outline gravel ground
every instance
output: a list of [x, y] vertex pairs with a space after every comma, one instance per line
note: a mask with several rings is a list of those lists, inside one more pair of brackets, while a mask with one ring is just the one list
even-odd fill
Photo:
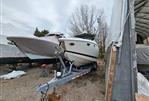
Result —
[[[48, 77], [40, 77], [41, 71], [41, 69], [36, 67], [37, 68], [30, 68], [26, 70], [24, 70], [28, 73], [24, 76], [23, 76], [20, 78], [8, 80], [0, 80], [0, 101], [40, 101], [40, 97], [41, 97], [40, 93], [37, 93], [36, 91], [36, 87], [40, 84], [49, 81], [53, 76], [52, 72]], [[103, 76], [99, 70], [95, 71], [94, 71], [84, 76], [78, 78], [64, 85], [59, 87], [56, 89], [56, 93], [60, 94], [61, 96], [61, 101], [103, 101], [104, 97], [105, 86]], [[2, 70], [6, 67], [0, 67], [1, 69], [1, 73], [5, 71], [5, 72], [8, 70]], [[51, 92], [50, 90], [49, 92]]]

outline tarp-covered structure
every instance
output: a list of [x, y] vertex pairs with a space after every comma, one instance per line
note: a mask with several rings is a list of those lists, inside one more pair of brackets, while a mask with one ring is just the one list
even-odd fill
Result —
[[[143, 40], [148, 38], [149, 36], [149, 0], [136, 0], [134, 4], [135, 16], [136, 23], [135, 26], [135, 30], [137, 34], [137, 43], [139, 44], [143, 44]], [[137, 45], [137, 49], [136, 47], [137, 53], [137, 63], [140, 64], [149, 64], [149, 45]]]
[[[144, 43], [140, 41], [144, 41], [143, 40], [148, 38], [149, 36], [149, 0], [128, 0], [129, 1], [132, 3], [131, 6], [129, 13], [129, 14], [133, 15], [131, 16], [132, 20], [131, 18], [132, 25], [131, 25], [133, 30], [135, 30], [137, 38], [136, 41], [139, 41], [139, 44], [140, 43]], [[127, 3], [126, 4], [127, 0], [115, 0], [115, 4], [113, 8], [113, 11], [115, 8], [115, 13], [112, 14], [110, 29], [110, 36], [107, 37], [106, 42], [106, 50], [108, 46], [113, 42], [119, 42], [120, 45], [121, 43], [123, 34], [124, 26], [128, 17], [126, 13], [127, 13], [127, 5], [126, 7]], [[120, 9], [117, 9], [118, 8]]]
[[5, 36], [1, 36], [0, 39], [1, 39], [0, 46], [0, 58], [7, 58], [11, 57], [9, 58], [14, 57], [26, 57], [23, 52], [21, 52], [15, 45], [11, 45], [7, 43], [10, 41], [7, 40]]
[[24, 54], [24, 53], [19, 50], [15, 45], [12, 45], [8, 44], [8, 39], [7, 41], [6, 36], [2, 36], [1, 34], [0, 39], [0, 64], [11, 63], [20, 61], [20, 62], [25, 60], [28, 59]]
[[135, 18], [136, 22], [135, 29], [137, 33], [137, 41], [138, 43], [142, 43], [142, 40], [147, 39], [145, 38], [149, 37], [149, 0], [136, 0], [134, 4], [135, 9], [134, 7], [135, 13]]
[[[149, 45], [139, 44], [137, 45], [136, 45], [137, 59], [137, 64], [148, 65], [149, 65]], [[148, 67], [149, 69], [149, 66]]]
[[[110, 28], [110, 32], [107, 36], [105, 45], [107, 57], [106, 58], [106, 68], [111, 68], [109, 65], [109, 57], [111, 57], [111, 54], [109, 50], [114, 46], [117, 48], [116, 55], [116, 61], [115, 68], [114, 79], [112, 83], [112, 94], [110, 99], [112, 99], [109, 101], [135, 101], [135, 94], [137, 91], [137, 63], [136, 44], [137, 40], [141, 40], [141, 41], [148, 37], [149, 37], [149, 10], [148, 8], [149, 0], [115, 0], [112, 16]], [[106, 77], [108, 77], [108, 71]]]

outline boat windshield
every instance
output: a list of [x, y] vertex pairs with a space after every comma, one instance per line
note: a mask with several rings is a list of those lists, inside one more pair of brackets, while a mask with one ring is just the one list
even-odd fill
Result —
[[86, 34], [75, 35], [75, 37], [85, 39], [94, 40], [95, 36], [94, 34], [88, 34], [84, 33]]
[[59, 38], [62, 38], [63, 36], [64, 35], [60, 33], [60, 34], [55, 33], [57, 34], [53, 33], [51, 34], [45, 35], [48, 36], [55, 36]]

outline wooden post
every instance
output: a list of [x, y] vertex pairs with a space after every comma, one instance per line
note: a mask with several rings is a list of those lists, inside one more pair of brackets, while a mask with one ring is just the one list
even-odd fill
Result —
[[115, 66], [116, 62], [116, 47], [113, 46], [111, 49], [110, 61], [109, 64], [108, 71], [108, 75], [107, 79], [106, 88], [105, 101], [110, 101], [112, 93], [112, 89], [113, 81], [115, 72], [116, 64]]

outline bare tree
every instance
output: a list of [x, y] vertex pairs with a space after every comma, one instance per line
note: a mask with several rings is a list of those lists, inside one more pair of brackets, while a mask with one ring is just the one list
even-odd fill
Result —
[[86, 5], [82, 5], [81, 7], [76, 9], [74, 13], [72, 15], [70, 21], [70, 30], [73, 35], [77, 35], [82, 33], [85, 32], [89, 34], [98, 34], [99, 32], [99, 26], [97, 22], [97, 18], [98, 18], [103, 14], [102, 10], [99, 10], [92, 6], [93, 7], [90, 7]]
[[76, 35], [86, 32], [84, 33], [90, 34], [94, 34], [95, 36], [95, 41], [98, 43], [99, 47], [99, 56], [102, 60], [104, 58], [105, 50], [104, 51], [105, 46], [105, 42], [106, 36], [108, 30], [106, 21], [105, 20], [104, 12], [103, 10], [99, 10], [93, 7], [90, 7], [86, 5], [82, 5], [81, 7], [76, 9], [74, 13], [72, 15], [70, 21], [70, 30], [72, 34], [72, 35]]
[[106, 24], [105, 18], [103, 10], [100, 15], [97, 19], [99, 31], [97, 35], [96, 36], [96, 42], [98, 43], [99, 47], [99, 58], [102, 59], [104, 58], [105, 54], [105, 42], [108, 31], [107, 22]]

